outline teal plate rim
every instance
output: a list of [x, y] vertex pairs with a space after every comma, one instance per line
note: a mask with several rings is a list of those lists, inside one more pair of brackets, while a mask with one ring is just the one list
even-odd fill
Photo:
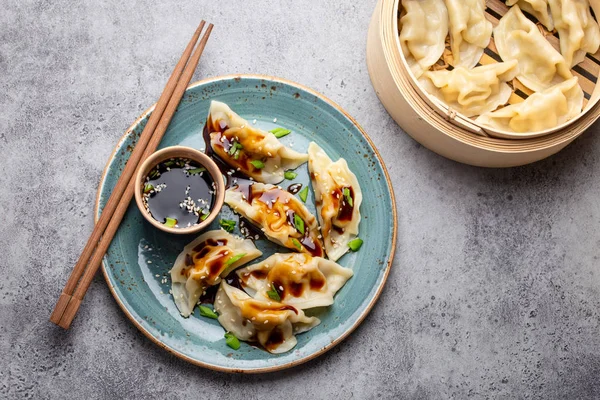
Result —
[[[258, 79], [291, 86], [315, 96], [338, 111], [354, 125], [366, 140], [375, 154], [383, 172], [390, 195], [393, 227], [389, 253], [383, 276], [371, 300], [359, 315], [355, 322], [340, 335], [325, 346], [310, 354], [287, 363], [268, 367], [252, 368], [237, 368], [223, 367], [189, 357], [168, 345], [155, 336], [139, 323], [131, 312], [121, 300], [109, 276], [109, 268], [104, 257], [102, 263], [102, 270], [104, 278], [114, 299], [130, 321], [149, 339], [158, 346], [179, 358], [192, 364], [220, 372], [237, 373], [265, 373], [283, 370], [305, 363], [323, 354], [337, 345], [352, 333], [364, 320], [379, 298], [387, 280], [394, 257], [397, 237], [397, 216], [395, 196], [387, 168], [380, 154], [371, 139], [355, 119], [337, 104], [323, 95], [303, 85], [282, 78], [258, 74], [232, 74], [209, 78], [197, 81], [191, 84], [186, 88], [186, 92], [195, 87], [220, 81], [245, 79]], [[94, 212], [94, 222], [98, 223], [101, 197], [109, 168], [123, 144], [134, 130], [154, 109], [156, 103], [146, 110], [135, 120], [118, 141], [109, 157], [102, 173], [97, 191]]]

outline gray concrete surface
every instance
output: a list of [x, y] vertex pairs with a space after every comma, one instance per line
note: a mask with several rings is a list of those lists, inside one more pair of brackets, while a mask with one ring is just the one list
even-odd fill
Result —
[[[365, 63], [366, 30], [376, 1], [132, 1], [100, 0], [95, 2], [4, 0], [0, 12], [0, 296], [0, 398], [186, 398], [277, 399], [290, 398], [395, 399], [491, 398], [600, 399], [600, 280], [598, 270], [600, 239], [600, 141], [598, 124], [561, 154], [534, 165], [508, 170], [487, 170], [460, 165], [435, 155], [411, 140], [388, 116], [372, 90]], [[396, 260], [386, 288], [373, 312], [353, 335], [331, 352], [293, 370], [261, 376], [233, 376], [194, 367], [159, 349], [134, 328], [115, 304], [101, 276], [95, 279], [73, 328], [67, 333], [48, 322], [49, 313], [92, 227], [92, 205], [103, 166], [117, 140], [133, 120], [157, 98], [182, 48], [201, 16], [217, 24], [196, 77], [249, 72], [275, 75], [306, 84], [338, 102], [364, 126], [382, 153], [393, 179], [399, 207], [399, 236]]]

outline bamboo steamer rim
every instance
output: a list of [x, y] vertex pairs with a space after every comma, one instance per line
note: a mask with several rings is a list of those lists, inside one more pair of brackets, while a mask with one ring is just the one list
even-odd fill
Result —
[[[600, 96], [596, 95], [598, 91], [596, 89], [586, 108], [576, 117], [559, 126], [552, 129], [550, 133], [540, 136], [530, 138], [508, 139], [488, 136], [484, 133], [487, 128], [463, 116], [455, 119], [451, 122], [445, 110], [423, 90], [408, 67], [402, 52], [399, 38], [398, 13], [401, 0], [381, 0], [380, 18], [382, 39], [385, 59], [393, 79], [404, 98], [420, 117], [436, 129], [454, 139], [467, 145], [494, 152], [513, 154], [523, 152], [541, 151], [568, 144], [580, 135], [596, 121], [600, 115]], [[600, 81], [596, 88], [600, 88]]]

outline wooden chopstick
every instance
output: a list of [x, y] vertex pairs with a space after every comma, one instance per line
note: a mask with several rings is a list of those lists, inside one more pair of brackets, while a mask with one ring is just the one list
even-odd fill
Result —
[[[135, 173], [143, 161], [156, 150], [163, 136], [192, 77], [214, 25], [209, 25], [199, 44], [188, 62], [189, 57], [206, 22], [202, 21], [177, 65], [146, 126], [134, 151], [139, 150], [134, 164], [131, 163], [132, 155], [125, 168], [102, 213], [101, 217], [84, 250], [55, 308], [50, 320], [63, 328], [68, 329], [95, 274], [116, 232], [133, 196]], [[85, 268], [97, 243], [97, 248], [87, 268]], [[107, 217], [101, 226], [100, 222], [106, 213]], [[124, 171], [131, 165], [127, 175]], [[111, 199], [116, 195], [115, 200], [111, 204]], [[77, 286], [80, 276], [84, 276]], [[116, 191], [120, 183], [119, 192]]]

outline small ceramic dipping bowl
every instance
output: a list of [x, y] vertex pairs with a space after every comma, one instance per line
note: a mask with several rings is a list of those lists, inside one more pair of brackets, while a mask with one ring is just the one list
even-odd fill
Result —
[[[135, 197], [137, 206], [146, 220], [160, 230], [175, 234], [193, 234], [202, 231], [215, 219], [224, 204], [225, 188], [223, 176], [215, 162], [203, 153], [192, 148], [181, 146], [173, 146], [157, 151], [146, 159], [138, 170], [135, 181]], [[203, 190], [210, 199], [197, 199], [199, 190]], [[157, 220], [153, 213], [160, 213], [162, 221]], [[176, 214], [180, 216], [181, 223], [175, 218]], [[184, 160], [191, 161], [184, 165]], [[197, 186], [203, 186], [194, 188], [194, 181]]]

